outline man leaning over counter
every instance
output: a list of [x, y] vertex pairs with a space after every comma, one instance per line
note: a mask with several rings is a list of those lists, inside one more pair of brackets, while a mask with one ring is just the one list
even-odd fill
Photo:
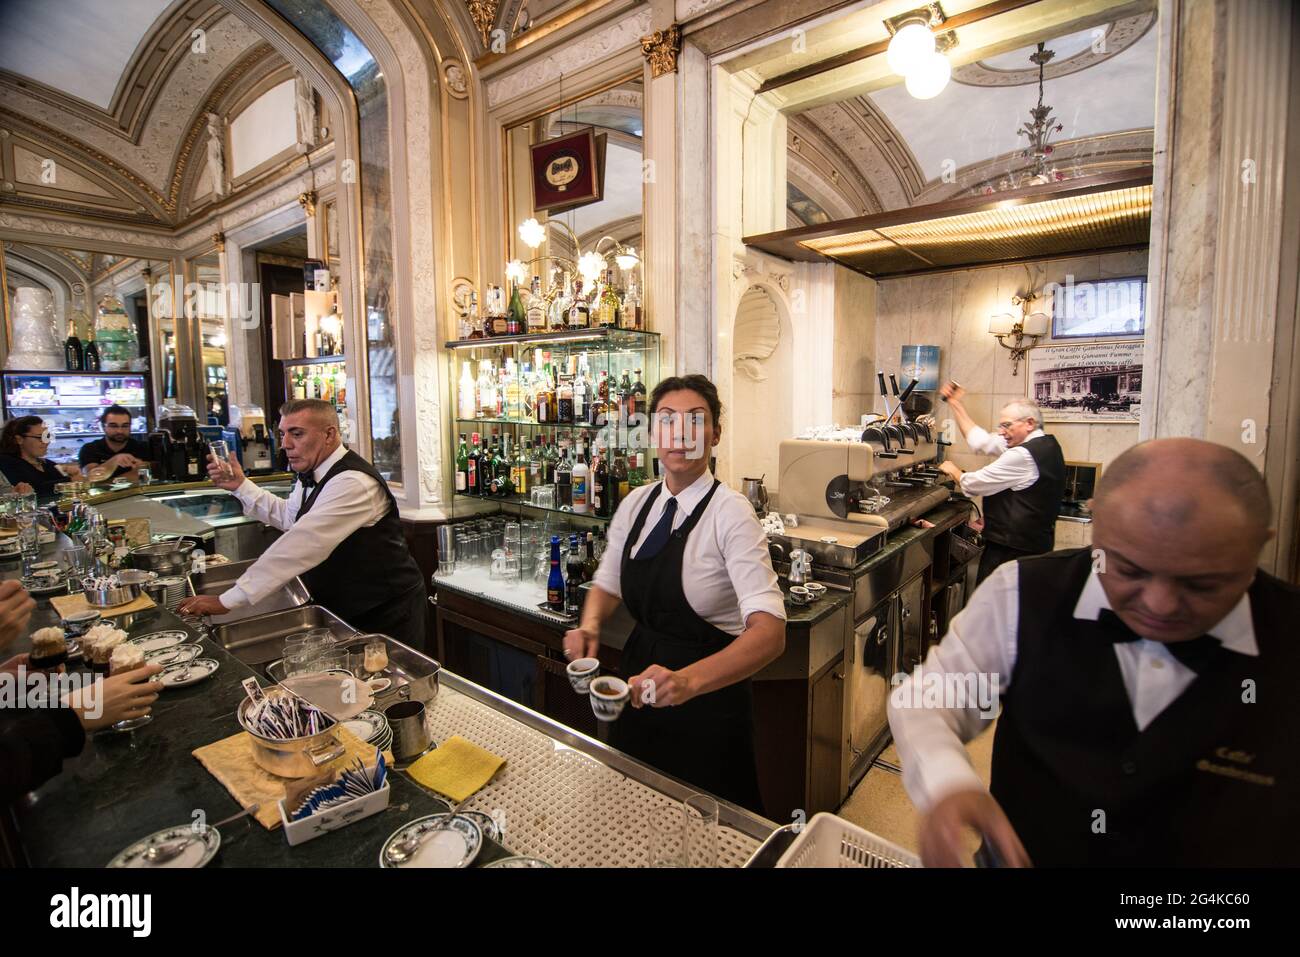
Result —
[[362, 632], [385, 634], [418, 650], [425, 646], [425, 613], [427, 596], [422, 576], [403, 538], [396, 503], [379, 471], [341, 443], [337, 413], [328, 401], [298, 398], [281, 406], [278, 435], [297, 480], [286, 501], [248, 481], [233, 456], [227, 463], [209, 462], [208, 473], [214, 484], [235, 494], [248, 515], [286, 532], [221, 596], [195, 596], [179, 606], [183, 614], [217, 615], [258, 602], [296, 576], [301, 576], [314, 600]]
[[[1061, 866], [1267, 866], [1300, 864], [1300, 709], [1295, 708], [1300, 591], [1257, 568], [1261, 548], [1271, 537], [1269, 492], [1257, 468], [1236, 451], [1196, 439], [1166, 439], [1137, 444], [1114, 461], [1098, 485], [1093, 507], [1094, 545], [1005, 563], [982, 584], [922, 665], [890, 696], [889, 715], [908, 794], [923, 814], [919, 849], [926, 865], [955, 866], [962, 862], [965, 831], [974, 830], [1007, 864]], [[981, 677], [998, 681], [1001, 710], [994, 737], [991, 787], [986, 789], [962, 746], [985, 728], [996, 710], [959, 692]], [[944, 701], [917, 693], [935, 686], [945, 689]]]

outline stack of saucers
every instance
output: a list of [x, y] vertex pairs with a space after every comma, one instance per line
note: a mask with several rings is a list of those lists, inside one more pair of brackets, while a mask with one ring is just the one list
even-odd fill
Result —
[[353, 718], [343, 722], [343, 726], [356, 736], [365, 742], [373, 745], [381, 750], [387, 750], [391, 747], [393, 739], [393, 733], [385, 715], [378, 711], [372, 710], [366, 710], [359, 713]]

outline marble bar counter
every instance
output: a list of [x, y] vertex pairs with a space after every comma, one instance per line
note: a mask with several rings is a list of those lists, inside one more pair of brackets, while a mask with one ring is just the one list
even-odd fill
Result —
[[[162, 609], [132, 619], [127, 630], [134, 635], [164, 629], [184, 629], [221, 667], [211, 678], [190, 687], [162, 691], [150, 723], [132, 732], [105, 731], [89, 737], [81, 754], [65, 762], [63, 771], [12, 808], [18, 843], [30, 864], [45, 867], [101, 867], [132, 842], [168, 826], [188, 825], [199, 810], [212, 822], [239, 812], [238, 803], [191, 753], [197, 748], [240, 732], [234, 710], [245, 695], [239, 683], [254, 674], [264, 686], [271, 683], [259, 668]], [[694, 790], [590, 738], [443, 669], [426, 706], [431, 739], [438, 743], [456, 733], [507, 760], [504, 768], [465, 805], [491, 814], [506, 826], [501, 843], [488, 841], [475, 865], [513, 854], [538, 858], [557, 866], [646, 866], [649, 853], [649, 823], [654, 807], [683, 799]], [[221, 827], [221, 848], [210, 866], [253, 867], [376, 867], [386, 837], [420, 816], [447, 810], [447, 803], [399, 770], [391, 774], [392, 796], [387, 810], [292, 848], [279, 829], [271, 831], [246, 818]], [[769, 820], [721, 802], [718, 853], [719, 866], [742, 866], [776, 826]], [[413, 675], [422, 665], [434, 672], [438, 663], [392, 641], [389, 657]], [[33, 618], [32, 628], [55, 623], [58, 616], [42, 601]]]

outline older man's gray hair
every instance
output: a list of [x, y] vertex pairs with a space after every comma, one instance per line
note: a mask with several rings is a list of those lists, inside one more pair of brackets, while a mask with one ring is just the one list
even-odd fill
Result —
[[1015, 420], [1026, 419], [1032, 419], [1036, 426], [1041, 426], [1043, 422], [1042, 414], [1038, 405], [1027, 400], [1013, 400], [1005, 405], [1002, 410]]

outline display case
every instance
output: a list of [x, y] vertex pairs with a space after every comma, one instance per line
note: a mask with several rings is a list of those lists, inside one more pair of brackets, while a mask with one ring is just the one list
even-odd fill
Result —
[[[440, 548], [440, 575], [506, 604], [562, 619], [575, 617], [580, 598], [576, 591], [579, 564], [588, 580], [603, 547], [605, 527], [621, 499], [658, 474], [649, 439], [647, 403], [659, 376], [660, 340], [654, 333], [598, 327], [585, 330], [448, 341], [452, 367], [450, 376], [455, 487], [450, 548]], [[551, 536], [560, 537], [565, 602], [548, 601]], [[571, 555], [571, 543], [582, 551]]]
[[121, 405], [132, 412], [132, 435], [142, 438], [152, 428], [148, 411], [152, 408], [148, 373], [131, 373], [23, 371], [6, 371], [0, 377], [3, 387], [3, 414], [5, 419], [26, 415], [39, 415], [52, 432], [52, 441], [47, 456], [57, 462], [75, 461], [82, 445], [103, 435], [99, 419], [104, 409], [113, 404]]

